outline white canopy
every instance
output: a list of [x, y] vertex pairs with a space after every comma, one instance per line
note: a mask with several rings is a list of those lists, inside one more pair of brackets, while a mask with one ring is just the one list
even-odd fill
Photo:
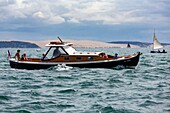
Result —
[[66, 52], [70, 55], [86, 55], [84, 56], [89, 55], [97, 56], [101, 53], [103, 52], [79, 52], [75, 50], [75, 49], [70, 46], [65, 46], [62, 48], [64, 48]]
[[70, 55], [90, 55], [97, 56], [101, 53], [103, 52], [80, 52], [76, 51], [73, 47], [70, 46], [74, 44], [66, 42], [50, 42], [50, 44], [46, 44], [46, 47], [61, 47]]

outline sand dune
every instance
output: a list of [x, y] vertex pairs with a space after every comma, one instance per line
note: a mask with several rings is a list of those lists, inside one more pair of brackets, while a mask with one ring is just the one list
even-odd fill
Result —
[[[102, 42], [90, 40], [62, 40], [65, 42], [69, 42], [73, 43], [73, 47], [77, 47], [92, 48], [103, 47], [107, 47], [122, 48], [126, 48], [127, 46], [127, 44], [113, 44]], [[45, 44], [47, 44], [52, 41], [59, 41], [57, 40], [47, 40], [45, 41], [36, 41], [32, 42], [43, 48], [45, 47]], [[133, 45], [130, 46], [133, 48], [139, 48], [139, 46]]]

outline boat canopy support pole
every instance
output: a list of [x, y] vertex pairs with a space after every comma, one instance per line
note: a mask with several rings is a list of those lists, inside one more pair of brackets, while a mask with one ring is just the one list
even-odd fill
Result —
[[63, 42], [58, 36], [58, 40], [59, 39], [62, 44]]
[[42, 60], [44, 60], [44, 59], [51, 49], [53, 47], [50, 47], [46, 53]]

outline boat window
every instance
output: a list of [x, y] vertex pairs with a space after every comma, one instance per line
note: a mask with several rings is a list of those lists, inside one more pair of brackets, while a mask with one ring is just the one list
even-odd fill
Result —
[[69, 46], [65, 46], [62, 48], [64, 48], [66, 52], [70, 55], [70, 54], [74, 54], [76, 51], [73, 47]]
[[64, 60], [69, 60], [69, 58], [70, 57], [66, 56], [65, 55]]
[[93, 57], [88, 57], [88, 60], [93, 60], [95, 58]]
[[52, 47], [50, 51], [48, 53], [46, 57], [51, 58], [55, 58], [63, 54], [67, 54], [61, 49], [63, 48], [57, 47]]
[[81, 60], [83, 58], [79, 57], [76, 57], [77, 60]]

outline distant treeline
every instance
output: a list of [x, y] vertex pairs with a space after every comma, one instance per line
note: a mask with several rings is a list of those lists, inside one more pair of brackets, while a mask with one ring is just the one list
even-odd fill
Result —
[[28, 42], [16, 41], [0, 41], [0, 48], [39, 48], [39, 46], [33, 43]]

